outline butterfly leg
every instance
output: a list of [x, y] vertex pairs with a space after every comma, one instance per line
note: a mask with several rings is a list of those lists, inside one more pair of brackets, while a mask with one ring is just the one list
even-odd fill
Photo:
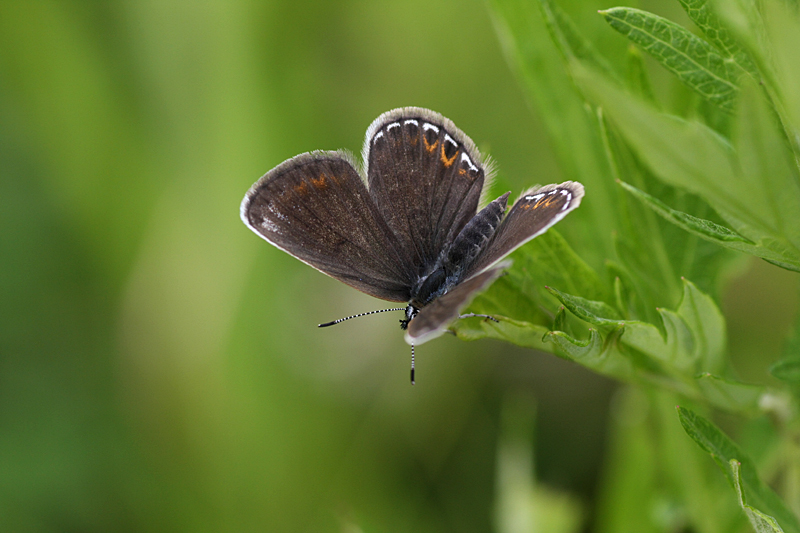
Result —
[[499, 324], [499, 320], [494, 317], [490, 315], [483, 314], [467, 313], [469, 314], [464, 314], [459, 316], [458, 318], [460, 319], [476, 317], [485, 318], [493, 321]]

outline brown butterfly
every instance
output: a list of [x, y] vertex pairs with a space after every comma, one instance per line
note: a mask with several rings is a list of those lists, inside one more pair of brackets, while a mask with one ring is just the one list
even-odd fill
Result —
[[428, 109], [408, 107], [385, 112], [368, 127], [363, 153], [364, 172], [346, 151], [304, 153], [288, 160], [268, 172], [249, 189], [241, 205], [241, 219], [254, 232], [272, 244], [322, 272], [365, 293], [384, 300], [407, 303], [406, 307], [363, 313], [321, 325], [326, 326], [375, 312], [405, 310], [405, 318], [400, 321], [407, 342], [412, 346], [412, 384], [414, 380], [413, 347], [441, 334], [478, 293], [490, 285], [511, 263], [500, 261], [520, 246], [547, 230], [580, 204], [585, 191], [580, 183], [571, 181], [529, 189], [520, 196], [506, 215], [509, 192], [478, 209], [492, 173], [472, 141], [448, 119]]

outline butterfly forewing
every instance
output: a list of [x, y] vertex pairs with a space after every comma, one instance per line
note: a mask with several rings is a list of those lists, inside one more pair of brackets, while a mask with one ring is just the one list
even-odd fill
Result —
[[556, 185], [552, 185], [531, 189], [523, 193], [510, 210], [499, 226], [493, 237], [468, 270], [466, 278], [485, 269], [503, 258], [530, 240], [543, 233], [574, 209], [579, 206], [584, 193], [584, 188], [580, 183], [569, 181]]
[[402, 246], [384, 221], [371, 198], [363, 181], [351, 163], [340, 152], [317, 152], [298, 156], [280, 165], [265, 175], [249, 190], [242, 203], [241, 216], [246, 225], [271, 243], [326, 274], [370, 295], [389, 301], [407, 301], [414, 272]]
[[461, 229], [476, 213], [484, 183], [485, 173], [480, 156], [472, 141], [447, 119], [431, 111], [417, 108], [402, 108], [382, 115], [369, 127], [364, 154], [368, 170], [369, 191], [383, 217], [422, 274], [437, 258], [445, 246], [452, 241]]

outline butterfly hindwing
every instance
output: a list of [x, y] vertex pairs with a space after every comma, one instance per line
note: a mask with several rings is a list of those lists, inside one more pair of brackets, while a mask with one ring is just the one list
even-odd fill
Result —
[[434, 300], [419, 311], [415, 318], [409, 323], [405, 338], [409, 344], [421, 344], [442, 334], [450, 323], [458, 318], [460, 311], [468, 305], [478, 293], [485, 289], [501, 275], [503, 271], [511, 265], [510, 260], [494, 266], [459, 284], [442, 296]]
[[262, 177], [248, 192], [241, 205], [241, 217], [245, 224], [267, 241], [326, 274], [372, 296], [391, 301], [407, 301], [413, 274], [409, 259], [378, 211], [361, 177], [345, 155], [339, 152], [316, 152], [300, 155], [285, 162]]
[[492, 238], [473, 263], [469, 266], [465, 278], [482, 271], [508, 255], [522, 245], [541, 234], [563, 218], [571, 211], [578, 207], [584, 194], [584, 187], [578, 182], [569, 181], [563, 183], [534, 188], [524, 192], [509, 211], [498, 227]]

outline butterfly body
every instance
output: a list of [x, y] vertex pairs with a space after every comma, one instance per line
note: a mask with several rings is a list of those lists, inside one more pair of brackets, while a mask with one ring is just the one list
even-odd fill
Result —
[[368, 129], [363, 151], [364, 173], [358, 171], [359, 166], [346, 152], [312, 152], [290, 159], [264, 175], [247, 193], [240, 208], [243, 222], [265, 240], [328, 275], [374, 297], [407, 304], [401, 325], [410, 344], [419, 344], [442, 333], [474, 296], [494, 281], [510, 263], [500, 261], [518, 247], [546, 230], [580, 203], [584, 187], [573, 181], [528, 190], [507, 210], [508, 192], [478, 210], [483, 203], [491, 172], [472, 141], [444, 116], [422, 108], [401, 108], [382, 114]]

